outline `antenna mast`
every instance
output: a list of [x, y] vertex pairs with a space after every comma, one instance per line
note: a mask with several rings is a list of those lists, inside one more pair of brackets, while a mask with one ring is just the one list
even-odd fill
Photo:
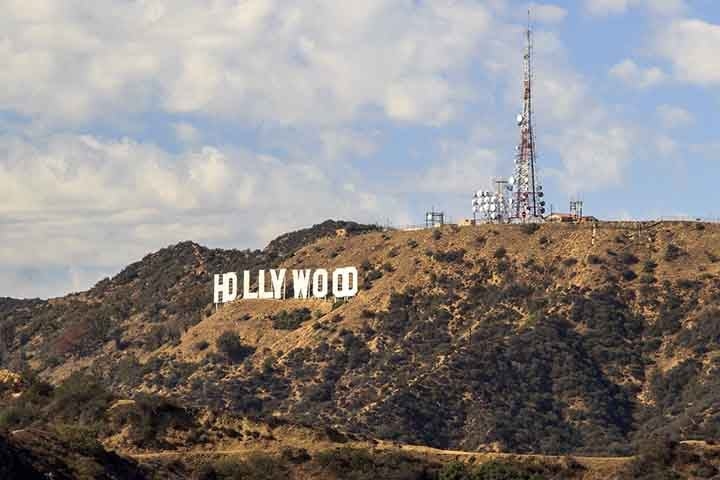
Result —
[[511, 204], [511, 221], [524, 223], [542, 221], [545, 212], [542, 188], [539, 182], [536, 169], [536, 158], [535, 139], [533, 129], [532, 93], [533, 71], [533, 66], [532, 62], [533, 48], [532, 32], [530, 20], [530, 10], [528, 10], [528, 23], [526, 33], [526, 49], [524, 55], [523, 102], [523, 112], [517, 116], [517, 122], [520, 129], [520, 142], [517, 147], [513, 190]]

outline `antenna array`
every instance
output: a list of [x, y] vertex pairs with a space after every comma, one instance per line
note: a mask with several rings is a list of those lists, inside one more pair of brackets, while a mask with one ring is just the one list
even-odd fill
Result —
[[[480, 221], [496, 223], [536, 223], [544, 221], [545, 208], [544, 193], [537, 174], [535, 138], [533, 128], [532, 85], [533, 81], [533, 65], [532, 61], [533, 49], [532, 30], [530, 24], [530, 13], [528, 10], [528, 26], [526, 32], [526, 47], [524, 55], [523, 97], [523, 110], [516, 118], [520, 133], [520, 141], [516, 148], [514, 164], [514, 172], [507, 182], [497, 182], [495, 192], [480, 191], [475, 193], [473, 199], [473, 211], [475, 218], [480, 214]], [[488, 194], [491, 200], [487, 202]], [[502, 188], [498, 187], [502, 183]]]

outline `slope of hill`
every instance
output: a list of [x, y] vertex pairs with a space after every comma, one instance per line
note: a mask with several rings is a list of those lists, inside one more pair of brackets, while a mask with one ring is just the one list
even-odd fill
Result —
[[[79, 369], [91, 373], [119, 396], [134, 397], [140, 392], [169, 397], [201, 411], [336, 431], [359, 438], [375, 438], [458, 450], [563, 453], [628, 454], [634, 441], [667, 434], [683, 440], [720, 438], [719, 319], [720, 225], [664, 223], [652, 226], [601, 224], [597, 231], [581, 225], [447, 227], [433, 231], [365, 232], [345, 238], [334, 237], [335, 224], [281, 240], [262, 252], [208, 250], [187, 242], [151, 255], [89, 291], [50, 301], [0, 301], [0, 327], [4, 344], [3, 365], [15, 371], [32, 370], [55, 384]], [[315, 300], [237, 301], [215, 312], [212, 305], [210, 273], [281, 266], [292, 268], [359, 266], [363, 282], [358, 296], [342, 304]]]

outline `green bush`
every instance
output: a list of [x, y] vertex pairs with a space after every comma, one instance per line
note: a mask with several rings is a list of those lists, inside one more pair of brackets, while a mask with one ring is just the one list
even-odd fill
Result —
[[187, 410], [164, 398], [139, 393], [134, 402], [112, 410], [111, 415], [112, 427], [117, 431], [127, 428], [131, 440], [138, 448], [166, 448], [164, 438], [169, 429], [186, 431], [196, 426], [192, 412]]
[[501, 259], [505, 257], [507, 253], [507, 250], [503, 247], [498, 247], [500, 248], [496, 249], [493, 255], [495, 259]]
[[348, 480], [419, 480], [428, 478], [427, 465], [421, 461], [410, 456], [397, 453], [389, 453], [371, 452], [365, 449], [346, 447], [319, 452], [315, 457], [319, 465], [339, 479]]
[[577, 259], [571, 257], [569, 258], [564, 259], [562, 263], [567, 267], [571, 267], [577, 264]]
[[306, 308], [301, 308], [289, 312], [284, 310], [272, 317], [272, 327], [279, 330], [294, 330], [300, 327], [302, 323], [312, 318], [312, 313], [310, 309]]
[[226, 331], [216, 340], [216, 346], [219, 352], [223, 353], [228, 359], [236, 362], [240, 362], [254, 353], [254, 348], [243, 345], [238, 334], [232, 331]]
[[288, 476], [288, 470], [285, 464], [278, 458], [264, 454], [254, 454], [243, 460], [232, 458], [226, 458], [218, 461], [213, 465], [213, 469], [218, 479], [223, 480], [287, 480]]
[[597, 255], [592, 254], [587, 257], [587, 263], [591, 265], [597, 265], [602, 263], [602, 259]]
[[[556, 470], [561, 470], [548, 465], [536, 464], [526, 465], [514, 462], [491, 461], [477, 466], [468, 465], [461, 462], [453, 462], [445, 465], [438, 475], [438, 480], [543, 480], [553, 474], [552, 478], [562, 478], [557, 475]], [[549, 474], [546, 478], [545, 473]]]
[[633, 271], [628, 269], [628, 270], [623, 271], [622, 275], [624, 280], [629, 281], [631, 281], [637, 278], [637, 274]]
[[521, 228], [524, 233], [528, 235], [532, 235], [540, 229], [540, 225], [536, 223], [526, 223], [528, 224], [523, 224]]
[[620, 260], [623, 264], [628, 265], [633, 265], [638, 263], [639, 261], [638, 257], [633, 254], [629, 252], [625, 252], [620, 255]]
[[681, 248], [676, 245], [671, 243], [667, 245], [664, 257], [665, 260], [671, 262], [677, 259], [686, 254]]
[[101, 454], [104, 450], [103, 446], [97, 439], [98, 433], [97, 429], [90, 428], [74, 425], [61, 424], [56, 427], [56, 431], [59, 439], [66, 443], [73, 451], [92, 456]]
[[113, 395], [106, 391], [102, 385], [93, 377], [79, 373], [74, 373], [55, 389], [52, 402], [47, 409], [49, 417], [56, 421], [58, 420], [76, 422], [82, 425], [93, 425], [104, 418], [105, 413], [114, 399]]

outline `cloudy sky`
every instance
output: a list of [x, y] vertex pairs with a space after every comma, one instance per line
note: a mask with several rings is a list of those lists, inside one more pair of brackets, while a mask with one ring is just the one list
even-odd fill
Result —
[[[301, 0], [0, 0], [0, 296], [54, 296], [85, 288], [153, 250], [188, 238], [213, 247], [261, 247], [276, 234], [331, 218], [406, 225], [421, 222], [423, 211], [434, 205], [456, 219], [469, 216], [471, 191], [487, 186], [494, 175], [509, 176], [518, 135], [513, 121], [520, 107], [523, 31], [528, 3], [514, 0]], [[717, 183], [720, 176], [720, 56], [720, 7], [715, 0], [562, 0], [533, 4], [536, 35], [536, 123], [541, 177], [554, 210], [566, 210], [569, 197], [582, 196], [588, 212], [604, 218], [646, 218], [676, 215], [720, 217]]]

